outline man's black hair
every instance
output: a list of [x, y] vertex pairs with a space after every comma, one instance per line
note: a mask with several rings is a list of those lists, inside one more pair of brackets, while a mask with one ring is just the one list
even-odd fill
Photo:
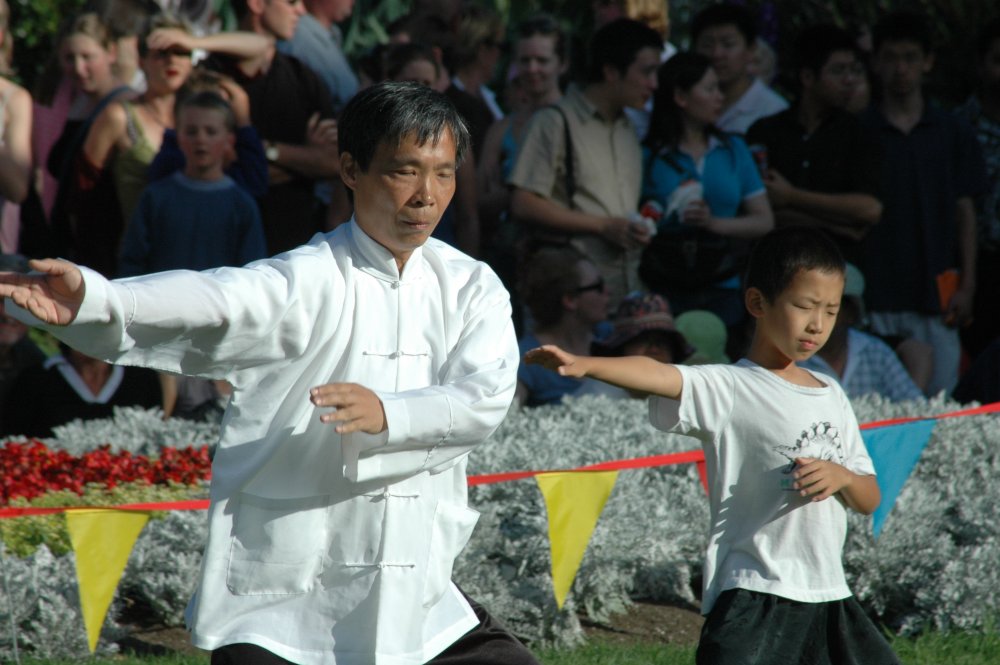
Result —
[[613, 66], [623, 77], [635, 60], [640, 50], [647, 48], [655, 49], [659, 53], [663, 48], [663, 39], [658, 33], [644, 24], [627, 18], [620, 18], [602, 26], [595, 34], [590, 43], [586, 83], [599, 83], [605, 81], [604, 70], [605, 66]]
[[755, 288], [761, 291], [766, 300], [773, 303], [778, 296], [789, 287], [798, 272], [804, 270], [818, 270], [822, 272], [844, 274], [846, 269], [845, 261], [838, 247], [827, 235], [820, 231], [801, 227], [784, 227], [770, 232], [758, 240], [750, 256], [744, 282], [744, 289]]
[[338, 122], [338, 137], [340, 154], [349, 153], [362, 171], [367, 172], [377, 148], [383, 142], [397, 147], [408, 137], [413, 136], [419, 146], [429, 141], [433, 144], [440, 140], [445, 131], [450, 131], [455, 142], [457, 165], [461, 163], [470, 148], [470, 137], [466, 125], [452, 103], [442, 94], [422, 85], [411, 82], [383, 82], [365, 89], [353, 97], [344, 109]]
[[702, 32], [710, 28], [728, 25], [734, 25], [744, 38], [748, 47], [753, 47], [756, 41], [758, 32], [754, 16], [745, 7], [731, 4], [717, 4], [708, 7], [696, 14], [691, 23], [691, 43], [695, 44]]
[[1000, 18], [995, 18], [986, 24], [980, 33], [977, 46], [977, 55], [980, 61], [984, 59], [995, 42], [1000, 39]]
[[911, 11], [897, 11], [887, 15], [877, 22], [872, 31], [873, 52], [877, 53], [882, 45], [887, 42], [910, 42], [917, 43], [922, 49], [925, 54], [931, 54], [933, 50], [933, 40], [930, 26], [925, 16], [919, 13]]
[[797, 72], [806, 69], [818, 75], [833, 53], [847, 51], [857, 55], [858, 51], [854, 37], [847, 31], [833, 24], [819, 24], [804, 28], [796, 38], [795, 60], [794, 64]]

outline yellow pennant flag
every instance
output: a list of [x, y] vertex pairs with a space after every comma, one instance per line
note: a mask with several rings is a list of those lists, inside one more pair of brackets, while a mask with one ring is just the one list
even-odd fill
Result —
[[570, 589], [594, 529], [616, 481], [618, 471], [599, 472], [565, 472], [540, 474], [535, 477], [545, 500], [548, 516], [553, 582], [557, 605], [561, 608]]
[[83, 616], [91, 654], [95, 651], [102, 625], [136, 539], [149, 518], [149, 513], [106, 509], [81, 509], [66, 511], [67, 525], [76, 560], [76, 568]]

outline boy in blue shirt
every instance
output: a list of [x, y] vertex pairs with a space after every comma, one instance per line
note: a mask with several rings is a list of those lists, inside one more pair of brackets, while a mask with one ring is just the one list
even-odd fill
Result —
[[711, 525], [704, 571], [702, 613], [707, 615], [697, 654], [697, 663], [899, 663], [887, 642], [865, 614], [847, 586], [841, 558], [846, 531], [846, 508], [870, 515], [880, 502], [880, 491], [849, 400], [836, 382], [797, 366], [824, 345], [834, 327], [844, 287], [845, 263], [834, 243], [816, 231], [788, 227], [763, 236], [751, 256], [746, 278], [745, 305], [757, 324], [747, 357], [732, 365], [680, 366], [660, 363], [647, 357], [601, 358], [574, 356], [550, 345], [528, 352], [525, 362], [541, 364], [566, 376], [593, 377], [632, 390], [650, 393], [650, 420], [655, 427], [700, 438], [705, 454], [710, 490]]
[[174, 269], [202, 270], [224, 266], [240, 266], [266, 256], [267, 250], [259, 211], [256, 202], [224, 173], [226, 162], [232, 157], [235, 143], [235, 117], [229, 104], [215, 92], [199, 92], [180, 100], [176, 111], [178, 143], [185, 158], [184, 170], [149, 185], [144, 191], [124, 237], [119, 269], [121, 276], [132, 276]]

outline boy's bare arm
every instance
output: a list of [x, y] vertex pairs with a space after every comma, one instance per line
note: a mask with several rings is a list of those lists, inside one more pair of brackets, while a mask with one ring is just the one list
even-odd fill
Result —
[[523, 361], [529, 364], [539, 364], [564, 376], [577, 377], [590, 377], [631, 390], [653, 394], [679, 400], [682, 390], [682, 376], [676, 367], [642, 356], [617, 357], [613, 358], [600, 357], [578, 356], [566, 352], [554, 345], [545, 345], [527, 352]]
[[878, 507], [881, 498], [879, 489], [875, 476], [857, 474], [834, 462], [809, 458], [796, 458], [797, 467], [793, 474], [796, 481], [794, 486], [803, 497], [812, 497], [812, 501], [822, 501], [838, 493], [848, 508], [865, 515], [870, 514]]

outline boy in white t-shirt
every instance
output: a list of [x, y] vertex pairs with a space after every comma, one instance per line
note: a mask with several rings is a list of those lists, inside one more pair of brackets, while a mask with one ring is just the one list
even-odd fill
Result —
[[697, 663], [899, 663], [887, 642], [865, 614], [847, 586], [841, 558], [846, 531], [846, 507], [868, 515], [879, 505], [880, 491], [849, 400], [836, 382], [795, 365], [813, 355], [827, 340], [834, 326], [843, 291], [845, 264], [835, 244], [817, 231], [784, 227], [760, 239], [747, 267], [745, 305], [757, 324], [747, 357], [732, 365], [676, 366], [643, 357], [604, 358], [573, 356], [552, 345], [529, 351], [524, 362], [541, 364], [565, 376], [592, 377], [629, 389], [650, 393], [650, 419], [655, 427], [696, 437], [703, 443], [710, 487], [711, 523], [704, 573], [702, 612], [707, 615], [698, 649]]

